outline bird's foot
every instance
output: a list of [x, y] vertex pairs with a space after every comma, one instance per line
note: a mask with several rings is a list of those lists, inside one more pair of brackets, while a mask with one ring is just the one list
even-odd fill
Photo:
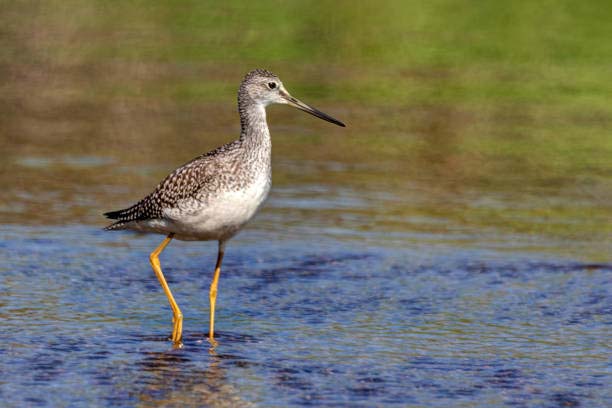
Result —
[[181, 343], [182, 336], [183, 316], [181, 312], [179, 310], [179, 312], [173, 315], [173, 330], [172, 334], [171, 339], [173, 343], [177, 344]]

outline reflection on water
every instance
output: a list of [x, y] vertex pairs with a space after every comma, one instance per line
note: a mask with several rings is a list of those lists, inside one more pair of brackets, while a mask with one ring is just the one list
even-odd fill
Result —
[[[242, 399], [237, 389], [231, 385], [226, 373], [226, 368], [222, 366], [222, 360], [232, 360], [236, 366], [240, 366], [240, 357], [218, 354], [214, 348], [209, 349], [208, 356], [204, 351], [207, 345], [203, 343], [204, 334], [192, 334], [184, 338], [185, 344], [194, 349], [195, 353], [183, 352], [179, 349], [157, 352], [143, 352], [141, 360], [136, 363], [138, 367], [135, 371], [142, 373], [133, 377], [132, 384], [142, 385], [142, 389], [138, 386], [130, 391], [139, 402], [145, 405], [179, 406], [196, 407], [200, 406], [221, 407], [250, 407], [255, 405]], [[137, 342], [142, 344], [148, 341], [158, 341], [167, 342], [167, 338], [157, 339], [147, 339], [148, 336], [138, 336]], [[116, 402], [118, 406], [126, 402], [120, 398]], [[225, 340], [226, 335], [220, 334], [219, 338]]]
[[[505, 9], [496, 3], [460, 8], [451, 2], [388, 2], [385, 6], [328, 1], [323, 12], [311, 2], [265, 3], [149, 2], [53, 1], [4, 3], [0, 20], [0, 184], [0, 396], [3, 406], [408, 406], [609, 406], [610, 247], [612, 240], [612, 189], [609, 18], [612, 3], [600, 1], [553, 7], [528, 1]], [[175, 350], [167, 340], [171, 312], [146, 259], [161, 237], [101, 232], [103, 211], [124, 207], [145, 194], [174, 167], [237, 136], [235, 93], [242, 74], [258, 66], [278, 72], [294, 95], [348, 122], [342, 130], [282, 106], [268, 109], [273, 139], [274, 185], [269, 202], [247, 230], [230, 243], [220, 284], [218, 307], [219, 345], [211, 350], [203, 331], [208, 325], [208, 287], [216, 254], [213, 244], [173, 242], [162, 256], [165, 274], [185, 315], [185, 347]]]

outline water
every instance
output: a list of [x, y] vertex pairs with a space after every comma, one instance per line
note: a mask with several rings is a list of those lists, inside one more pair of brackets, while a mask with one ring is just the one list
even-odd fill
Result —
[[[5, 3], [0, 14], [0, 221], [0, 403], [4, 407], [181, 406], [214, 407], [383, 406], [470, 407], [475, 406], [612, 407], [609, 336], [612, 322], [612, 161], [610, 83], [610, 3], [569, 1], [457, 6], [457, 2], [389, 2], [373, 5], [351, 2], [193, 2], [123, 2], [53, 0]], [[208, 289], [216, 256], [216, 244], [172, 242], [160, 258], [167, 278], [184, 315], [184, 346], [176, 350], [169, 341], [172, 314], [147, 259], [163, 237], [104, 232], [102, 212], [123, 208], [149, 192], [163, 176], [180, 164], [237, 136], [235, 93], [241, 75], [258, 66], [279, 74], [293, 95], [348, 123], [344, 130], [283, 106], [267, 109], [273, 140], [273, 187], [270, 198], [250, 226], [228, 244], [217, 302], [218, 347], [208, 344]]]
[[266, 227], [264, 218], [230, 244], [221, 278], [218, 306], [218, 346], [212, 349], [205, 336], [208, 322], [208, 290], [216, 249], [213, 244], [175, 242], [162, 254], [162, 265], [185, 316], [184, 348], [174, 349], [168, 339], [171, 327], [169, 306], [148, 264], [148, 252], [157, 245], [160, 238], [121, 233], [106, 233], [94, 227], [70, 225], [42, 227], [4, 226], [3, 231], [2, 299], [1, 394], [5, 406], [120, 406], [149, 405], [188, 406], [477, 406], [606, 406], [610, 401], [609, 331], [612, 304], [609, 293], [612, 265], [521, 251], [482, 249], [488, 245], [448, 245], [446, 236], [435, 242], [401, 246], [361, 242], [336, 228], [300, 229], [298, 234]]

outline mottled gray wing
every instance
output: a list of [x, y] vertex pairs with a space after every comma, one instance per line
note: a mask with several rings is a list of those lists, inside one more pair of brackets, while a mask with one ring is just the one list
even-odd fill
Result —
[[119, 221], [107, 228], [114, 229], [128, 222], [134, 221], [163, 218], [164, 210], [175, 208], [181, 200], [200, 197], [202, 193], [215, 188], [214, 184], [224, 173], [222, 169], [223, 160], [219, 160], [221, 156], [231, 155], [237, 146], [236, 141], [222, 146], [181, 166], [169, 175], [157, 186], [153, 192], [129, 208], [105, 213], [106, 217]]

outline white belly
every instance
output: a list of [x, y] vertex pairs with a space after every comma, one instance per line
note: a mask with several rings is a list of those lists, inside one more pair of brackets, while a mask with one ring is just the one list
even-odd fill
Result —
[[245, 224], [253, 217], [268, 195], [270, 184], [267, 178], [262, 177], [259, 182], [251, 184], [248, 188], [237, 191], [226, 191], [209, 198], [206, 205], [196, 199], [188, 199], [180, 201], [176, 207], [164, 211], [165, 220], [158, 221], [164, 232], [174, 232], [177, 239], [188, 240], [214, 240], [227, 239], [234, 235]]

